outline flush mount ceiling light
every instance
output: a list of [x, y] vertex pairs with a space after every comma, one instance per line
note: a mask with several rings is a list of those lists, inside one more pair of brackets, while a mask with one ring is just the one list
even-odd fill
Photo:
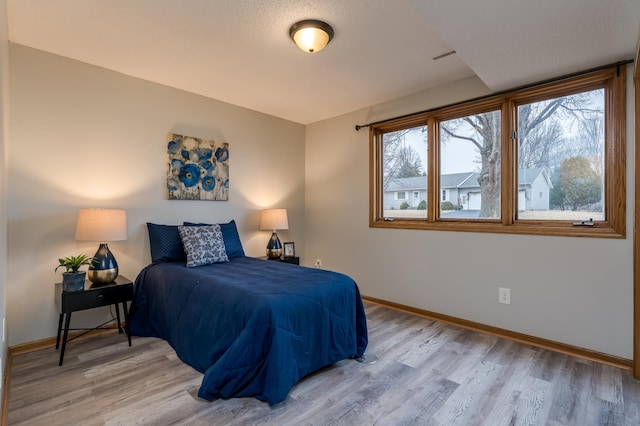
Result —
[[318, 20], [303, 20], [292, 25], [289, 32], [291, 38], [301, 50], [310, 53], [318, 52], [321, 50], [330, 42], [334, 35], [334, 29], [328, 24]]

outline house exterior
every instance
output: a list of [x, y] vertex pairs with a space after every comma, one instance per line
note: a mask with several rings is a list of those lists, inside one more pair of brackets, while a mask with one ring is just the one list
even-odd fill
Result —
[[[481, 194], [478, 182], [479, 173], [475, 172], [458, 173], [441, 175], [440, 184], [440, 202], [450, 201], [453, 205], [461, 206], [461, 210], [480, 210], [481, 202]], [[518, 198], [518, 210], [548, 210], [550, 190], [553, 186], [548, 171], [542, 167], [529, 169], [519, 170], [518, 181], [519, 185]], [[417, 208], [420, 202], [427, 199], [427, 176], [394, 179], [390, 181], [384, 193], [384, 209], [399, 209], [403, 202], [407, 202], [410, 208]]]
[[427, 176], [418, 176], [420, 177], [415, 177], [395, 179], [390, 180], [388, 186], [384, 193], [383, 204], [385, 210], [390, 209], [399, 209], [403, 202], [407, 202], [410, 208], [416, 208], [422, 200], [426, 200]]
[[518, 201], [518, 210], [549, 210], [549, 201], [550, 191], [553, 187], [551, 182], [550, 175], [546, 168], [541, 167], [531, 169], [519, 170], [518, 179], [519, 184]]

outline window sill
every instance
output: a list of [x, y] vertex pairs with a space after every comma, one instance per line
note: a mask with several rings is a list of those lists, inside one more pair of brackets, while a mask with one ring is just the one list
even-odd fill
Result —
[[435, 222], [430, 222], [420, 219], [413, 220], [409, 219], [395, 219], [391, 221], [379, 219], [370, 222], [370, 228], [429, 230], [463, 232], [474, 232], [495, 233], [575, 237], [602, 238], [609, 238], [626, 239], [626, 231], [623, 226], [620, 230], [614, 229], [609, 222], [596, 222], [593, 227], [574, 226], [569, 222], [549, 221], [542, 222], [534, 221], [517, 221], [512, 224], [505, 224], [501, 222], [491, 221], [484, 222], [457, 220], [443, 220]]

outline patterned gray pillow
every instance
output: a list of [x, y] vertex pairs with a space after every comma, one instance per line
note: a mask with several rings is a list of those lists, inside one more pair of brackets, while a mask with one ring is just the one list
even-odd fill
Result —
[[229, 261], [225, 248], [223, 237], [219, 225], [215, 224], [210, 226], [177, 226], [187, 257], [186, 267], [192, 267], [215, 263], [227, 262]]

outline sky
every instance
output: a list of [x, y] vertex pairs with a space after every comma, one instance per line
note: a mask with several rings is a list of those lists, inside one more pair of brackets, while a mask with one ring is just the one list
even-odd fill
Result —
[[[441, 174], [447, 174], [478, 171], [480, 166], [478, 162], [479, 154], [476, 148], [471, 142], [462, 140], [450, 139], [441, 149]], [[427, 158], [427, 153], [426, 134], [417, 130], [406, 135], [405, 142], [417, 151], [422, 161], [424, 170], [426, 170]]]

